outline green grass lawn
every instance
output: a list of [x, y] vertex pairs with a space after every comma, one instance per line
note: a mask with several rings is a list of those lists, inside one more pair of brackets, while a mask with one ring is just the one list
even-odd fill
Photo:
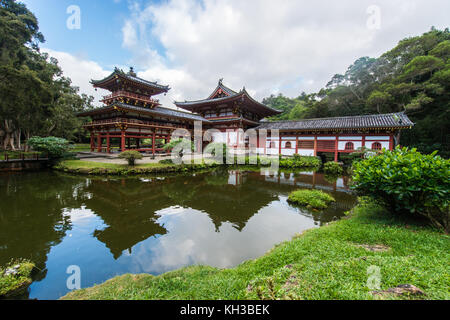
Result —
[[91, 151], [91, 147], [90, 144], [74, 144], [72, 147], [71, 152], [89, 152]]
[[34, 159], [38, 153], [41, 157], [46, 156], [38, 152], [33, 152], [13, 151], [0, 151], [0, 160], [5, 160], [5, 155], [8, 155], [8, 159], [12, 160], [13, 159], [21, 159], [22, 157], [23, 154], [25, 158], [26, 159]]
[[107, 163], [103, 163], [90, 161], [74, 160], [66, 160], [60, 162], [54, 166], [54, 169], [61, 171], [72, 173], [76, 173], [98, 175], [110, 174], [111, 175], [130, 175], [135, 174], [158, 173], [185, 172], [193, 170], [201, 170], [216, 166], [213, 164], [209, 165], [205, 164], [180, 165], [159, 163], [141, 163], [137, 162], [135, 166], [129, 166], [124, 159], [123, 164]]
[[[363, 202], [353, 210], [351, 217], [305, 233], [277, 246], [265, 255], [257, 259], [245, 262], [236, 268], [223, 270], [205, 266], [194, 266], [156, 276], [146, 274], [136, 275], [125, 275], [114, 278], [100, 285], [70, 293], [64, 299], [249, 299], [378, 299], [367, 286], [369, 268], [373, 266], [380, 268], [381, 291], [402, 284], [413, 284], [425, 292], [425, 296], [382, 296], [387, 299], [450, 299], [450, 242], [449, 236], [430, 228], [399, 220], [374, 203]], [[386, 251], [371, 251], [359, 245], [383, 245]]]

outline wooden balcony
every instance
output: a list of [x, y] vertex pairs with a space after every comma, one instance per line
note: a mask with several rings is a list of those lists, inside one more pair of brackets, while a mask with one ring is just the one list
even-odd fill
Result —
[[86, 127], [95, 127], [110, 126], [118, 124], [129, 125], [140, 127], [146, 127], [171, 129], [186, 128], [186, 126], [181, 125], [177, 125], [169, 123], [160, 123], [153, 121], [148, 121], [136, 119], [118, 118], [111, 118], [109, 119], [99, 120], [95, 120], [91, 122], [84, 125]]
[[118, 92], [113, 92], [112, 94], [102, 97], [104, 98], [100, 101], [106, 104], [112, 100], [118, 99], [119, 98], [123, 98], [126, 103], [126, 99], [130, 99], [135, 100], [146, 103], [152, 106], [156, 106], [160, 105], [159, 100], [151, 98], [151, 97], [143, 95], [133, 93], [125, 91], [116, 91]]

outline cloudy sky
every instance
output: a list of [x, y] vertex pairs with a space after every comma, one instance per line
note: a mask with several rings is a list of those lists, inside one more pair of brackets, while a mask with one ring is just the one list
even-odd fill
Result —
[[237, 91], [244, 87], [259, 100], [272, 94], [282, 93], [293, 98], [303, 91], [308, 93], [316, 91], [325, 85], [334, 74], [344, 72], [349, 65], [359, 57], [366, 56], [376, 57], [394, 46], [403, 38], [422, 34], [434, 26], [441, 29], [449, 27], [450, 15], [450, 1], [446, 0], [344, 0], [339, 1], [267, 0], [80, 0], [22, 0], [39, 18], [40, 28], [47, 40], [41, 48], [58, 59], [64, 72], [82, 92], [94, 95], [98, 100], [104, 92], [94, 92], [89, 83], [90, 79], [100, 79], [109, 74], [115, 66], [128, 70], [130, 66], [134, 67], [140, 77], [171, 86], [172, 90], [166, 97], [159, 97], [166, 107], [174, 107], [173, 101], [193, 100], [206, 98], [215, 87], [219, 78], [224, 78], [224, 83]]

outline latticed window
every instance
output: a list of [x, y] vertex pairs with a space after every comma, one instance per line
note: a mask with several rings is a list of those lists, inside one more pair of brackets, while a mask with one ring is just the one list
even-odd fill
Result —
[[372, 150], [382, 150], [382, 148], [381, 143], [377, 142], [376, 142], [372, 144]]
[[268, 148], [276, 148], [276, 146], [275, 142], [270, 142], [270, 147]]
[[354, 144], [351, 142], [347, 142], [345, 145], [345, 150], [354, 150]]
[[298, 148], [301, 149], [314, 149], [314, 141], [299, 141], [298, 144], [299, 144]]

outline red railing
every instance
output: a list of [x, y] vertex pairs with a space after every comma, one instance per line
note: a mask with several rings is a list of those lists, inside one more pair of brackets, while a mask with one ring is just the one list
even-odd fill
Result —
[[111, 94], [103, 97], [102, 103], [103, 102], [114, 98], [118, 98], [120, 97], [134, 99], [145, 102], [155, 105], [159, 105], [159, 100], [157, 100], [147, 96], [133, 93], [125, 91], [116, 91], [118, 92], [114, 92]]
[[151, 121], [147, 121], [135, 119], [117, 118], [110, 118], [112, 119], [99, 120], [95, 120], [85, 125], [86, 126], [98, 125], [113, 124], [136, 124], [141, 125], [156, 126], [161, 127], [180, 128], [185, 128], [185, 126], [180, 125], [176, 125], [168, 123], [163, 124]]

